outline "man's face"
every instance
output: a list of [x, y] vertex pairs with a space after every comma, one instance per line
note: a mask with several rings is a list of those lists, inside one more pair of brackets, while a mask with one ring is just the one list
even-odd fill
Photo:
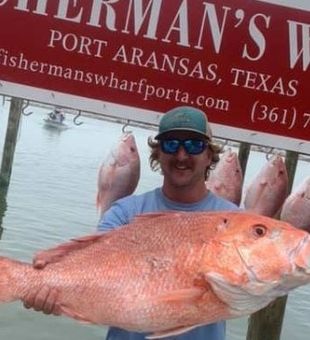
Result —
[[[204, 184], [205, 178], [205, 170], [211, 163], [211, 152], [207, 147], [202, 153], [195, 155], [189, 154], [181, 145], [177, 152], [172, 154], [165, 153], [161, 148], [159, 152], [159, 160], [164, 177], [164, 181], [174, 186], [179, 187], [192, 186], [200, 182]], [[166, 135], [165, 139], [187, 140], [188, 139], [202, 139], [201, 135], [191, 132], [179, 131], [175, 131]]]

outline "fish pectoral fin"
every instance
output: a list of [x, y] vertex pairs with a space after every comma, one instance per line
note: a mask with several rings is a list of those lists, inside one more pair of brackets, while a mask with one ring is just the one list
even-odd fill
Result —
[[200, 325], [196, 325], [192, 326], [180, 327], [168, 330], [162, 332], [158, 332], [145, 336], [146, 339], [160, 339], [165, 338], [169, 336], [176, 336], [182, 334], [191, 330], [199, 326]]
[[204, 289], [200, 287], [192, 287], [192, 288], [176, 290], [157, 296], [156, 299], [157, 301], [166, 302], [190, 302], [199, 299], [205, 293], [205, 289]]
[[77, 320], [82, 323], [87, 324], [95, 324], [91, 320], [87, 318], [83, 315], [79, 313], [74, 311], [68, 307], [63, 305], [60, 305], [59, 308], [61, 314], [68, 316], [68, 317], [73, 318]]

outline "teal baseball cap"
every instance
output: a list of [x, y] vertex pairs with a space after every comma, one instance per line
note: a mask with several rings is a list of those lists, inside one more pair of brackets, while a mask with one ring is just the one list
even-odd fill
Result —
[[158, 134], [154, 138], [158, 140], [162, 138], [166, 133], [174, 131], [191, 131], [201, 135], [206, 138], [210, 140], [212, 139], [212, 133], [208, 121], [206, 114], [202, 111], [196, 108], [188, 106], [180, 106], [168, 111], [161, 119], [160, 121]]

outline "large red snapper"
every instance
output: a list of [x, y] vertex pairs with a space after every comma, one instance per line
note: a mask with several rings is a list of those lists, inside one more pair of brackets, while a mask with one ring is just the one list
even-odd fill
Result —
[[181, 333], [197, 326], [249, 314], [265, 306], [277, 297], [288, 293], [291, 289], [310, 282], [310, 235], [304, 231], [290, 226], [285, 222], [244, 212], [188, 213], [168, 213], [148, 214], [136, 218], [131, 224], [104, 234], [86, 237], [62, 245], [62, 257], [51, 256], [47, 265], [42, 270], [34, 269], [32, 265], [2, 257], [0, 261], [0, 302], [7, 302], [21, 299], [47, 286], [58, 290], [57, 305], [62, 314], [88, 322], [119, 327], [132, 331], [151, 332], [155, 338]]
[[273, 217], [278, 213], [288, 194], [288, 176], [285, 164], [281, 156], [275, 154], [263, 167], [249, 185], [245, 193], [244, 206], [246, 209], [265, 216]]
[[216, 166], [214, 170], [210, 172], [210, 175], [206, 183], [208, 189], [219, 196], [224, 198], [238, 205], [240, 204], [242, 192], [243, 175], [239, 160], [237, 154], [230, 149], [227, 149], [220, 159]]
[[306, 230], [310, 233], [310, 177], [303, 181], [297, 189], [288, 196], [283, 205], [281, 213], [281, 219], [288, 222], [298, 228]]
[[106, 160], [100, 167], [98, 177], [98, 187], [96, 203], [98, 209], [101, 214], [109, 208], [114, 201], [125, 196], [132, 194], [137, 187], [140, 176], [140, 159], [134, 136], [132, 133], [124, 133], [121, 138], [116, 148], [111, 151]]

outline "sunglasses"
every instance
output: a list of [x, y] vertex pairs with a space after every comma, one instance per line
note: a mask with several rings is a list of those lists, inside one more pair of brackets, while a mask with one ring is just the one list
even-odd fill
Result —
[[187, 139], [183, 140], [175, 139], [161, 139], [160, 142], [161, 149], [164, 153], [169, 154], [173, 154], [177, 153], [180, 147], [183, 146], [183, 147], [188, 154], [192, 155], [196, 155], [200, 154], [206, 149], [208, 145], [206, 141], [199, 139]]

